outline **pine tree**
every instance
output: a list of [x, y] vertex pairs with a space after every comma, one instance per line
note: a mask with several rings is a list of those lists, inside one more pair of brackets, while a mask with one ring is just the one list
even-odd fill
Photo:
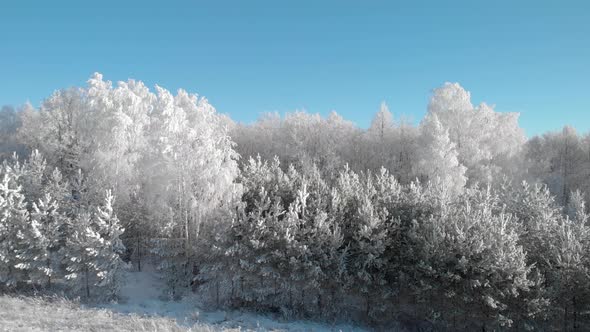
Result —
[[0, 284], [10, 287], [15, 287], [19, 281], [24, 281], [25, 275], [15, 266], [20, 263], [16, 251], [23, 246], [23, 235], [22, 231], [26, 226], [29, 221], [29, 216], [26, 207], [25, 198], [22, 192], [22, 188], [18, 183], [18, 176], [8, 164], [4, 163], [0, 169]]
[[108, 298], [115, 295], [118, 287], [117, 278], [123, 266], [119, 255], [124, 248], [119, 238], [122, 232], [118, 219], [114, 215], [112, 209], [113, 196], [107, 191], [104, 205], [91, 212], [81, 212], [73, 224], [73, 231], [64, 249], [67, 263], [66, 269], [68, 273], [65, 277], [69, 280], [75, 289], [84, 291], [86, 297], [90, 298], [91, 288], [97, 287], [101, 289], [100, 295]]
[[30, 215], [30, 220], [22, 230], [21, 235], [23, 244], [17, 251], [17, 255], [19, 262], [16, 267], [27, 272], [32, 283], [50, 287], [52, 279], [58, 273], [61, 260], [58, 254], [60, 235], [60, 229], [65, 221], [65, 216], [60, 213], [57, 202], [48, 194], [36, 203], [33, 203], [33, 210]]
[[349, 270], [353, 273], [353, 283], [365, 299], [366, 305], [366, 314], [370, 317], [375, 318], [385, 310], [384, 305], [391, 292], [386, 282], [386, 269], [389, 263], [386, 258], [385, 253], [391, 239], [384, 220], [387, 216], [386, 210], [378, 213], [374, 209], [373, 205], [366, 192], [360, 199], [356, 218], [357, 228], [354, 234], [354, 241], [351, 245], [351, 253]]
[[552, 239], [553, 254], [550, 258], [551, 265], [549, 291], [553, 304], [560, 308], [559, 312], [554, 308], [551, 313], [556, 322], [561, 321], [562, 330], [568, 330], [571, 326], [574, 330], [579, 328], [580, 316], [588, 306], [590, 279], [588, 278], [590, 270], [590, 258], [588, 254], [589, 237], [590, 233], [586, 225], [580, 224], [575, 220], [566, 219], [558, 225], [553, 234]]
[[140, 193], [134, 193], [126, 204], [120, 209], [119, 216], [125, 229], [124, 236], [122, 239], [125, 245], [129, 250], [129, 260], [136, 261], [137, 271], [142, 271], [142, 265], [145, 265], [144, 258], [149, 255], [150, 246], [149, 242], [151, 237], [158, 234], [157, 224], [152, 220], [153, 215], [149, 213], [149, 208], [145, 203], [145, 197]]
[[533, 267], [527, 263], [526, 253], [519, 243], [519, 233], [513, 218], [498, 208], [498, 197], [489, 190], [471, 189], [458, 201], [454, 202], [455, 207], [439, 215], [433, 215], [419, 225], [420, 251], [421, 262], [419, 269], [423, 286], [421, 293], [422, 299], [444, 319], [451, 329], [474, 329], [478, 327], [496, 329], [508, 327], [514, 324], [522, 302], [517, 300], [529, 292], [534, 284], [529, 278]]
[[570, 195], [568, 206], [566, 208], [566, 212], [569, 219], [580, 225], [586, 225], [589, 219], [589, 215], [586, 209], [586, 205], [585, 201], [584, 196], [579, 190], [574, 191]]
[[39, 201], [43, 196], [46, 178], [47, 163], [45, 159], [38, 150], [34, 150], [29, 157], [23, 164], [23, 175], [20, 179], [23, 187], [23, 192], [28, 202], [28, 206], [32, 211], [32, 204]]
[[113, 208], [114, 198], [109, 190], [106, 193], [104, 204], [96, 209], [94, 220], [97, 230], [100, 235], [102, 245], [98, 247], [99, 253], [94, 267], [99, 281], [97, 286], [102, 287], [113, 296], [117, 293], [120, 281], [120, 274], [125, 266], [120, 256], [124, 252], [125, 248], [120, 238], [124, 230], [121, 226], [119, 220], [114, 213]]
[[64, 277], [75, 291], [83, 291], [86, 297], [90, 299], [90, 289], [97, 283], [94, 266], [99, 254], [97, 248], [102, 246], [100, 234], [94, 228], [91, 214], [87, 212], [81, 212], [73, 222], [75, 226], [67, 240], [67, 244], [63, 249], [66, 262], [66, 269], [67, 273]]
[[70, 186], [68, 182], [64, 179], [62, 174], [58, 168], [54, 168], [50, 175], [49, 173], [44, 189], [44, 193], [49, 195], [58, 202], [59, 207], [62, 212], [66, 212], [69, 208], [72, 203], [72, 195]]
[[[582, 194], [578, 191], [570, 194], [569, 204], [566, 208], [567, 217], [555, 226], [550, 238], [551, 246], [551, 256], [547, 259], [551, 263], [549, 291], [554, 304], [558, 306], [560, 310], [559, 315], [554, 308], [552, 315], [556, 322], [563, 330], [568, 330], [571, 326], [575, 331], [581, 327], [582, 315], [590, 304], [590, 256], [587, 251], [590, 246], [590, 230], [587, 224], [588, 219]], [[581, 328], [587, 328], [587, 324]]]

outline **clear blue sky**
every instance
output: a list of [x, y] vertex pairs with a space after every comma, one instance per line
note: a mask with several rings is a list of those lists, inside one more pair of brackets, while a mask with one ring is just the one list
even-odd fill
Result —
[[36, 106], [55, 89], [82, 85], [97, 70], [112, 82], [135, 77], [151, 86], [157, 84], [172, 90], [180, 88], [206, 96], [218, 110], [239, 121], [254, 121], [261, 112], [303, 110], [325, 114], [333, 110], [365, 127], [383, 99], [397, 118], [401, 113], [418, 121], [423, 116], [431, 90], [447, 81], [458, 82], [472, 92], [473, 101], [497, 104], [497, 111], [521, 111], [521, 125], [529, 135], [571, 124], [584, 133], [590, 129], [590, 1], [279, 1], [53, 1], [3, 0], [0, 4], [0, 104], [18, 105], [29, 100]]

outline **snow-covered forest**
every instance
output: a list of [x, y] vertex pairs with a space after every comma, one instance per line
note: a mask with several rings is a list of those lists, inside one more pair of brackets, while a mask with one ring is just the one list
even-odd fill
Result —
[[369, 327], [383, 327], [396, 321], [409, 328], [429, 328], [439, 330], [590, 330], [590, 228], [587, 206], [590, 202], [590, 135], [580, 135], [571, 127], [529, 138], [519, 126], [518, 114], [497, 112], [488, 104], [473, 105], [469, 92], [456, 83], [447, 83], [433, 90], [425, 117], [416, 124], [403, 120], [403, 110], [391, 111], [385, 103], [376, 109], [369, 129], [362, 128], [333, 112], [326, 117], [299, 111], [284, 115], [266, 114], [253, 124], [238, 123], [218, 112], [205, 98], [180, 90], [175, 94], [157, 85], [153, 90], [135, 79], [114, 84], [95, 73], [86, 86], [58, 90], [37, 108], [29, 104], [16, 108], [5, 106], [0, 113], [0, 292], [18, 292], [42, 289], [92, 301], [115, 301], [126, 269], [140, 270], [154, 260], [168, 288], [161, 290], [174, 299], [196, 293], [213, 307], [279, 314], [288, 318], [334, 321], [349, 319]]

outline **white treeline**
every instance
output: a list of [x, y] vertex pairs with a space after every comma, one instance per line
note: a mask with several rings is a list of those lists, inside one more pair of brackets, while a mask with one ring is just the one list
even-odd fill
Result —
[[260, 155], [267, 160], [276, 155], [286, 164], [295, 163], [304, 167], [310, 164], [316, 164], [327, 171], [337, 169], [347, 164], [355, 171], [371, 170], [375, 172], [382, 166], [393, 172], [402, 183], [409, 183], [417, 178], [426, 179], [440, 176], [460, 187], [466, 183], [488, 183], [500, 179], [506, 174], [524, 177], [528, 171], [521, 166], [524, 155], [526, 139], [522, 130], [518, 125], [518, 113], [496, 113], [492, 107], [484, 103], [475, 107], [471, 104], [470, 94], [457, 84], [447, 83], [434, 91], [429, 104], [427, 115], [416, 128], [402, 118], [396, 121], [386, 105], [382, 104], [367, 130], [361, 129], [333, 112], [325, 120], [318, 115], [299, 112], [288, 114], [283, 118], [276, 114], [268, 114], [252, 125], [234, 124], [231, 136], [237, 144], [237, 151], [244, 157]]
[[384, 102], [365, 131], [333, 112], [327, 118], [299, 111], [283, 116], [269, 113], [251, 125], [239, 124], [220, 114], [204, 99], [180, 90], [175, 95], [158, 86], [153, 93], [143, 83], [132, 80], [114, 85], [95, 73], [84, 87], [56, 91], [37, 110], [28, 104], [17, 110], [5, 106], [0, 113], [0, 158], [5, 159], [0, 170], [0, 282], [4, 291], [30, 288], [61, 289], [88, 297], [115, 296], [121, 270], [127, 261], [140, 270], [146, 256], [157, 260], [172, 294], [177, 297], [193, 289], [217, 305], [280, 312], [287, 317], [350, 318], [373, 324], [387, 324], [394, 321], [412, 328], [461, 330], [590, 329], [590, 236], [587, 207], [590, 184], [590, 136], [579, 136], [572, 128], [527, 139], [518, 124], [518, 114], [496, 112], [489, 104], [472, 105], [470, 94], [458, 84], [447, 83], [433, 91], [426, 116], [417, 126], [394, 116]]

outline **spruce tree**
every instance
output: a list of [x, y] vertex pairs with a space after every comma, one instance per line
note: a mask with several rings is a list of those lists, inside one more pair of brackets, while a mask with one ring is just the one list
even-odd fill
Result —
[[5, 163], [0, 169], [0, 283], [8, 287], [15, 287], [19, 281], [23, 281], [25, 277], [23, 271], [15, 267], [19, 262], [17, 251], [25, 245], [23, 231], [26, 228], [29, 221], [29, 216], [26, 207], [25, 198], [22, 192], [22, 188], [18, 183], [18, 176], [10, 166]]
[[70, 281], [74, 289], [81, 290], [87, 297], [91, 297], [91, 289], [96, 288], [101, 289], [100, 295], [109, 298], [116, 295], [118, 284], [118, 276], [124, 266], [119, 255], [124, 248], [119, 237], [123, 230], [120, 226], [117, 218], [113, 215], [112, 207], [113, 197], [108, 191], [103, 206], [99, 206], [93, 211], [80, 213], [73, 224], [72, 232], [64, 249], [67, 265], [66, 269], [68, 273], [65, 277]]
[[23, 245], [17, 251], [19, 262], [16, 267], [27, 272], [28, 276], [32, 283], [45, 286], [50, 287], [52, 280], [59, 271], [59, 264], [61, 260], [58, 254], [60, 235], [60, 229], [65, 221], [65, 216], [60, 213], [57, 202], [47, 193], [45, 196], [36, 203], [33, 203], [33, 210], [30, 215], [30, 220], [21, 232]]

